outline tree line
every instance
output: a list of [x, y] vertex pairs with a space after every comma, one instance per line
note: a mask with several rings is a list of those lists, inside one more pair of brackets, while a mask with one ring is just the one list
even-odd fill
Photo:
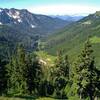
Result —
[[92, 46], [89, 40], [89, 39], [85, 42], [84, 49], [83, 49], [77, 60], [74, 64], [74, 65], [71, 64], [68, 58], [68, 55], [63, 55], [63, 51], [61, 50], [57, 52], [57, 57], [54, 66], [49, 68], [49, 70], [44, 72], [43, 69], [44, 65], [39, 62], [39, 60], [38, 56], [34, 53], [27, 53], [22, 45], [18, 46], [16, 52], [11, 56], [9, 60], [5, 60], [0, 58], [0, 95], [10, 95], [14, 96], [19, 95], [25, 95], [38, 96], [36, 97], [43, 96], [48, 96], [56, 98], [63, 99], [77, 98], [77, 100], [97, 100], [100, 96], [100, 72], [97, 68], [93, 54]]

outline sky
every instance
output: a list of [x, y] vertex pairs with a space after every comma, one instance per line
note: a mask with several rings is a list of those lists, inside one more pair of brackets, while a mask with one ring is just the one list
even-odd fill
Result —
[[33, 13], [39, 14], [52, 15], [87, 15], [92, 13], [96, 13], [95, 12], [100, 10], [100, 0], [0, 0], [0, 8], [13, 8], [22, 9], [26, 9]]

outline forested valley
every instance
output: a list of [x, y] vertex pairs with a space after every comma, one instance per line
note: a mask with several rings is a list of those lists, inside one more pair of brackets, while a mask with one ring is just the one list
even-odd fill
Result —
[[0, 8], [0, 100], [100, 100], [100, 11], [97, 11], [93, 14], [84, 17], [82, 16], [55, 16], [51, 15], [51, 16], [44, 15], [31, 13], [26, 9], [17, 9], [13, 8], [9, 9], [4, 8]]
[[[88, 38], [84, 45], [84, 47], [80, 54], [78, 55], [78, 59], [76, 60], [75, 61], [73, 65], [72, 66], [72, 62], [69, 61], [68, 56], [69, 55], [62, 55], [63, 51], [64, 50], [58, 50], [55, 62], [55, 64], [51, 66], [46, 66], [44, 63], [42, 63], [38, 57], [35, 52], [30, 53], [26, 52], [23, 45], [18, 45], [16, 48], [15, 52], [8, 60], [0, 58], [0, 95], [7, 96], [16, 96], [14, 97], [21, 96], [34, 96], [34, 98], [41, 97], [50, 97], [58, 99], [62, 99], [66, 100], [69, 99], [69, 100], [73, 99], [78, 100], [84, 99], [89, 100], [96, 100], [99, 98], [100, 94], [100, 72], [95, 64], [95, 58], [92, 53], [93, 53], [93, 51], [91, 43], [89, 39]], [[47, 69], [43, 69], [46, 67], [45, 66], [49, 68]]]

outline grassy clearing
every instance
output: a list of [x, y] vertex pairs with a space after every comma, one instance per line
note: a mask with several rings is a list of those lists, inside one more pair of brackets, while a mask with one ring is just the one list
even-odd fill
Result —
[[57, 99], [56, 99], [44, 97], [45, 98], [40, 98], [36, 100], [59, 100]]
[[0, 97], [0, 100], [30, 100], [28, 99], [17, 98], [11, 97], [13, 98], [5, 97]]
[[47, 97], [39, 98], [37, 99], [29, 98], [25, 97], [27, 98], [22, 98], [10, 97], [0, 97], [0, 100], [58, 100], [56, 99], [51, 98]]
[[95, 36], [91, 38], [91, 42], [94, 43], [100, 43], [100, 37]]
[[46, 65], [50, 65], [49, 66], [54, 64], [55, 62], [56, 57], [48, 54], [48, 53], [41, 51], [37, 52], [36, 53], [40, 59], [41, 59], [46, 62]]

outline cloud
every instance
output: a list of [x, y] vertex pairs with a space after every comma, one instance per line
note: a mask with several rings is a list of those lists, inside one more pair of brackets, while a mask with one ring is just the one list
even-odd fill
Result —
[[50, 15], [55, 14], [56, 15], [57, 14], [61, 15], [70, 14], [68, 15], [77, 14], [87, 14], [94, 13], [96, 11], [100, 10], [100, 7], [93, 6], [79, 5], [66, 5], [62, 4], [64, 5], [51, 5], [37, 6], [28, 7], [27, 9], [31, 12], [35, 13], [44, 14]]

